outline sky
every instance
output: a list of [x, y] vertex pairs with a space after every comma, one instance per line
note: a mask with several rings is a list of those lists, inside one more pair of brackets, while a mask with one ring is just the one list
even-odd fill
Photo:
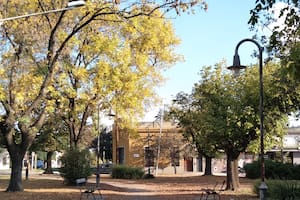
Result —
[[[176, 51], [184, 56], [185, 61], [178, 63], [163, 73], [166, 79], [165, 85], [157, 89], [157, 93], [162, 99], [162, 104], [170, 104], [171, 100], [181, 91], [190, 93], [194, 84], [198, 82], [200, 78], [199, 74], [201, 67], [213, 65], [222, 60], [226, 60], [231, 66], [235, 48], [238, 42], [243, 39], [252, 37], [255, 33], [250, 31], [248, 23], [250, 16], [250, 10], [255, 7], [255, 0], [207, 0], [208, 6], [208, 11], [199, 10], [194, 14], [183, 14], [175, 19], [171, 19], [177, 36], [181, 39], [181, 45], [177, 47]], [[257, 47], [253, 44], [244, 43], [239, 48], [239, 53], [241, 60], [241, 64], [248, 64], [257, 62], [258, 61], [250, 56]], [[158, 106], [146, 114], [144, 121], [153, 121], [159, 110], [163, 106]]]

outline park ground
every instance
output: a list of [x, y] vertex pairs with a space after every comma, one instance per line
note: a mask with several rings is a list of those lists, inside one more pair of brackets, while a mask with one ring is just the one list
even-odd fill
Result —
[[[182, 176], [178, 175], [174, 176], [159, 176], [153, 179], [133, 180], [113, 179], [108, 175], [101, 175], [101, 192], [105, 200], [199, 200], [200, 198], [202, 188], [212, 188], [215, 184], [217, 182], [221, 184], [226, 178], [225, 176]], [[11, 200], [80, 200], [80, 190], [75, 186], [68, 186], [63, 183], [63, 179], [58, 175], [52, 175], [36, 174], [30, 176], [28, 180], [23, 180], [24, 192], [4, 192], [9, 182], [9, 175], [0, 175], [0, 199]], [[253, 192], [253, 185], [255, 181], [245, 178], [240, 178], [241, 187], [238, 192], [228, 191], [221, 192], [221, 200], [251, 200], [258, 199]], [[95, 184], [95, 177], [91, 177], [89, 180], [89, 184]]]

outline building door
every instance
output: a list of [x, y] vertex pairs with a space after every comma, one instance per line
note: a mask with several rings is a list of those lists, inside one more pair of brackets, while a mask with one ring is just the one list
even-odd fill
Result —
[[192, 172], [193, 172], [193, 158], [192, 157], [188, 157], [186, 158], [185, 159], [185, 171]]
[[125, 157], [124, 153], [125, 155], [124, 148], [125, 147], [119, 147], [118, 150], [118, 155], [117, 153], [118, 157], [118, 164], [121, 164], [119, 165], [125, 164]]
[[199, 156], [197, 160], [198, 162], [198, 172], [202, 172], [203, 170], [202, 161], [203, 163], [202, 156]]

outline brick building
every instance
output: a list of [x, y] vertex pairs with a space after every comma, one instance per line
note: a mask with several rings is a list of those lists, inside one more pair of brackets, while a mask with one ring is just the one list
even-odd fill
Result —
[[146, 171], [150, 169], [151, 173], [166, 174], [197, 173], [202, 171], [202, 160], [198, 158], [198, 154], [195, 149], [182, 135], [181, 129], [177, 128], [176, 125], [169, 122], [163, 122], [161, 127], [159, 122], [141, 122], [136, 131], [122, 130], [115, 126], [113, 130], [113, 163], [118, 164], [123, 164], [128, 166], [145, 167]]

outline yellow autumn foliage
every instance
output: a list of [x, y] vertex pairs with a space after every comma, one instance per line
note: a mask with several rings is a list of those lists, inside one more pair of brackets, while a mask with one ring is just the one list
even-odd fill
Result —
[[[7, 55], [6, 62], [0, 69], [0, 77], [7, 80], [14, 80], [10, 85], [5, 81], [0, 86], [0, 99], [13, 98], [18, 108], [25, 110], [41, 91], [45, 77], [49, 74], [49, 70], [53, 70], [53, 79], [46, 87], [48, 98], [47, 109], [50, 113], [56, 108], [55, 100], [59, 99], [64, 109], [64, 113], [70, 112], [75, 116], [80, 116], [89, 106], [91, 110], [101, 102], [107, 102], [105, 109], [112, 107], [124, 121], [130, 123], [142, 115], [146, 106], [156, 101], [155, 87], [160, 85], [164, 79], [161, 75], [161, 71], [171, 66], [181, 58], [173, 49], [181, 42], [175, 35], [171, 22], [162, 16], [159, 10], [154, 11], [151, 17], [142, 15], [128, 19], [112, 14], [102, 15], [82, 28], [77, 30], [76, 34], [71, 33], [88, 20], [90, 16], [85, 14], [90, 12], [95, 14], [97, 9], [103, 12], [111, 12], [113, 8], [103, 1], [97, 1], [97, 4], [89, 1], [85, 7], [62, 13], [55, 13], [8, 22], [4, 24], [4, 29], [14, 38], [14, 42], [22, 47], [22, 52], [16, 56], [16, 49], [12, 48], [3, 52], [3, 56]], [[41, 7], [45, 10], [51, 10], [64, 7], [66, 2], [46, 0], [42, 2], [35, 0], [31, 1], [27, 0], [23, 1], [13, 0], [9, 3], [10, 7], [4, 12], [0, 10], [1, 16], [7, 17], [42, 11]], [[56, 52], [60, 52], [55, 63], [53, 69], [49, 67]], [[76, 106], [71, 111], [69, 105], [70, 101], [75, 102]], [[132, 15], [141, 11], [137, 7], [133, 7]], [[9, 40], [2, 40], [9, 46]], [[60, 24], [56, 25], [61, 17]], [[69, 36], [68, 42], [64, 43]]]

